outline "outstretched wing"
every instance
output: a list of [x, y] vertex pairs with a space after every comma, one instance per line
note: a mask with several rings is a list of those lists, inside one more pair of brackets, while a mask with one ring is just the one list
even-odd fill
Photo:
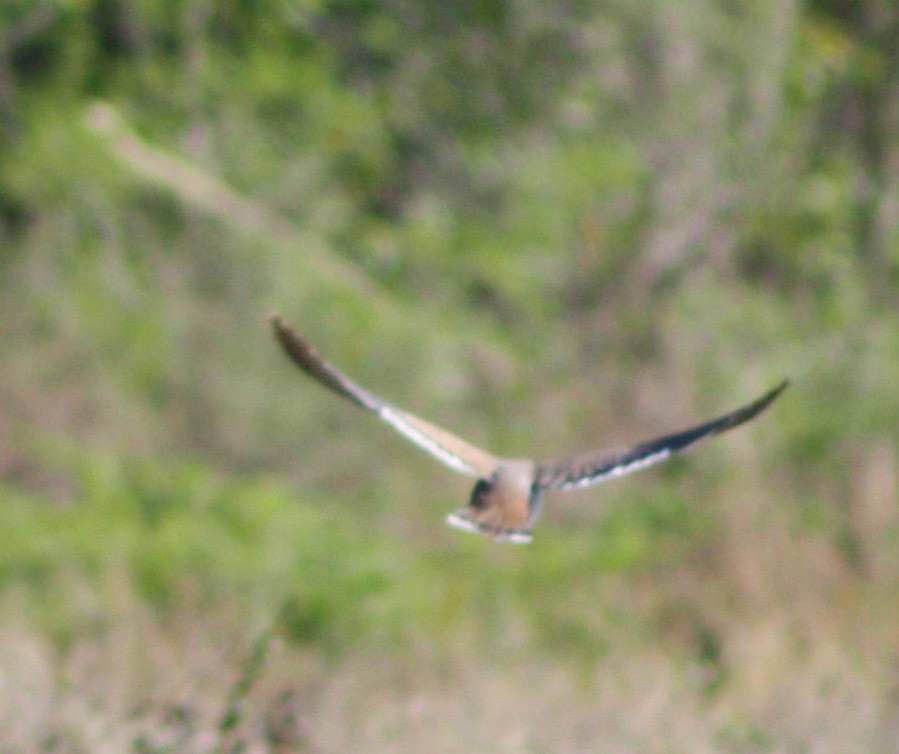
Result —
[[692, 428], [645, 442], [623, 450], [594, 452], [572, 458], [538, 463], [536, 474], [536, 485], [541, 488], [574, 489], [588, 486], [647, 467], [664, 460], [673, 454], [684, 450], [706, 438], [733, 428], [755, 417], [771, 404], [790, 382], [786, 380], [755, 401], [737, 410]]
[[488, 453], [469, 444], [451, 433], [397, 408], [379, 398], [361, 387], [319, 356], [316, 350], [278, 316], [273, 316], [271, 320], [277, 339], [293, 362], [308, 374], [332, 390], [361, 407], [375, 414], [411, 441], [451, 468], [462, 473], [479, 477], [488, 476], [496, 467], [500, 461]]

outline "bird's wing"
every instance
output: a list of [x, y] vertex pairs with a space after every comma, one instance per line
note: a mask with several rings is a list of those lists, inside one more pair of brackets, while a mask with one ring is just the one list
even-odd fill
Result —
[[771, 404], [790, 382], [786, 380], [755, 401], [732, 412], [695, 427], [648, 441], [625, 449], [589, 453], [572, 458], [539, 463], [536, 472], [536, 485], [541, 488], [574, 489], [588, 486], [647, 467], [664, 460], [673, 454], [684, 450], [707, 437], [729, 430], [755, 417]]
[[465, 474], [481, 477], [489, 475], [498, 465], [499, 460], [487, 452], [473, 446], [449, 432], [391, 405], [361, 387], [319, 356], [316, 350], [278, 316], [273, 316], [271, 320], [277, 339], [293, 362], [308, 374], [332, 390], [361, 407], [375, 414], [408, 439], [453, 469]]

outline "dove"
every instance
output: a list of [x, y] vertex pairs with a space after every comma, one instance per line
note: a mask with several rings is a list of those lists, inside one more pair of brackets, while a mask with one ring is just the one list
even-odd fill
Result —
[[691, 447], [705, 439], [737, 427], [759, 415], [785, 390], [790, 381], [785, 380], [754, 401], [731, 412], [692, 427], [620, 449], [594, 451], [562, 459], [542, 461], [503, 458], [474, 446], [450, 432], [395, 406], [363, 388], [321, 357], [314, 347], [276, 314], [271, 319], [276, 338], [295, 365], [327, 388], [376, 416], [413, 443], [450, 468], [476, 479], [467, 506], [447, 516], [447, 523], [458, 528], [482, 534], [496, 541], [526, 544], [532, 540], [532, 528], [541, 513], [543, 493], [548, 490], [570, 490], [587, 487], [651, 466]]

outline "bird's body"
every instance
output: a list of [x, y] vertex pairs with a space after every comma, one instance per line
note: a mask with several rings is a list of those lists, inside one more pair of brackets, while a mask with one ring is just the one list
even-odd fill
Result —
[[488, 476], [479, 479], [471, 493], [469, 505], [465, 508], [449, 515], [447, 519], [448, 523], [458, 528], [487, 534], [498, 541], [527, 542], [531, 540], [531, 527], [539, 515], [541, 503], [541, 490], [535, 483], [535, 462], [523, 459], [519, 460], [500, 460]]
[[454, 470], [477, 478], [468, 505], [447, 517], [448, 523], [459, 528], [482, 533], [497, 541], [528, 542], [532, 539], [531, 529], [540, 513], [542, 492], [547, 489], [574, 489], [591, 485], [655, 464], [705, 438], [740, 425], [762, 412], [788, 386], [786, 381], [748, 405], [703, 424], [621, 450], [592, 452], [571, 458], [540, 462], [524, 459], [502, 459], [471, 445], [447, 431], [389, 404], [358, 385], [320, 357], [314, 348], [278, 317], [273, 317], [272, 322], [277, 338], [288, 355], [301, 369], [335, 392], [378, 416], [400, 433]]

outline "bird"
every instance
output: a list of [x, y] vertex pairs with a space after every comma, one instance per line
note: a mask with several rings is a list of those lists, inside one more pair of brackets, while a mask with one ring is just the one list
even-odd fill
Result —
[[468, 504], [445, 519], [453, 527], [482, 534], [497, 542], [526, 543], [533, 541], [532, 528], [541, 513], [543, 493], [548, 490], [571, 490], [587, 487], [659, 463], [707, 438], [734, 428], [759, 415], [786, 389], [790, 380], [785, 380], [751, 403], [698, 425], [624, 448], [596, 451], [561, 459], [542, 461], [503, 458], [476, 447], [448, 431], [397, 407], [363, 388], [321, 357], [315, 348], [279, 316], [273, 313], [271, 321], [277, 341], [296, 366], [326, 387], [360, 407], [374, 414], [406, 438], [455, 471], [476, 478]]

